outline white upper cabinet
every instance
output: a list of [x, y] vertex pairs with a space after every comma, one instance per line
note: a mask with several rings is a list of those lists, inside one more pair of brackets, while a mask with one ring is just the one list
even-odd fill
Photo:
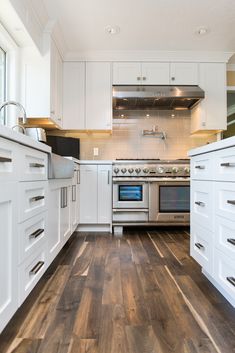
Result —
[[129, 85], [134, 84], [140, 84], [141, 82], [141, 63], [135, 62], [115, 62], [117, 63], [113, 63], [113, 83], [114, 85], [129, 84]]
[[112, 94], [111, 71], [111, 63], [105, 62], [87, 62], [86, 65], [86, 129], [91, 130], [111, 130], [112, 126]]
[[191, 117], [192, 117], [191, 132], [194, 133], [202, 131], [213, 130], [218, 131], [226, 129], [227, 121], [226, 89], [226, 65], [223, 63], [200, 63], [199, 66], [199, 77], [200, 75], [199, 85], [205, 92], [205, 98], [192, 110]]
[[158, 62], [144, 62], [140, 63], [134, 62], [117, 62], [113, 64], [113, 84], [116, 85], [129, 85], [133, 84], [152, 85], [198, 85], [198, 63], [180, 63]]
[[148, 63], [142, 63], [142, 67], [141, 74], [143, 84], [150, 85], [165, 85], [169, 84], [169, 77], [170, 75], [169, 68], [170, 70], [169, 63], [160, 62], [156, 63], [152, 63], [150, 62]]
[[28, 118], [50, 118], [58, 125], [62, 128], [62, 90], [63, 70], [62, 59], [58, 50], [55, 44], [51, 38], [46, 38], [45, 42], [46, 48], [46, 53], [42, 56], [35, 47], [27, 47], [22, 49], [22, 75], [21, 98], [22, 103], [25, 107]]
[[75, 129], [79, 130], [85, 129], [85, 62], [65, 62], [63, 65], [63, 129]]
[[170, 66], [170, 84], [173, 85], [198, 85], [199, 81], [198, 68], [198, 64], [196, 63], [191, 63], [179, 62], [177, 63], [171, 63]]

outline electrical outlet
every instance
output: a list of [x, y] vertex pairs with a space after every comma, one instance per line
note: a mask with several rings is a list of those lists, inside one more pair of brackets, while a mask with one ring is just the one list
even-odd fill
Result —
[[98, 156], [99, 154], [99, 149], [97, 148], [93, 148], [93, 154], [94, 156]]

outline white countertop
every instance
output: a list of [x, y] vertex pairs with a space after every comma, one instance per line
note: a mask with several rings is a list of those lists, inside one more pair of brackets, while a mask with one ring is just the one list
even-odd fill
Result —
[[81, 160], [80, 159], [79, 164], [99, 164], [106, 165], [104, 164], [108, 165], [112, 165], [113, 163], [113, 161], [111, 160]]
[[0, 125], [0, 137], [2, 137], [13, 141], [26, 146], [42, 151], [47, 153], [51, 153], [51, 147], [43, 143], [37, 141], [28, 136], [25, 135], [21, 133], [19, 133], [3, 125]]
[[207, 153], [218, 150], [235, 146], [235, 136], [229, 138], [215, 142], [209, 144], [193, 149], [188, 152], [188, 156], [193, 156], [205, 153]]

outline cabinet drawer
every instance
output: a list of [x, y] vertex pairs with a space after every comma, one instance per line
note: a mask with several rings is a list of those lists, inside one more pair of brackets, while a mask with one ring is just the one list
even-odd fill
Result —
[[215, 230], [214, 243], [218, 250], [222, 251], [225, 254], [229, 256], [233, 259], [235, 259], [235, 222], [222, 217], [216, 216], [215, 223]]
[[17, 180], [18, 178], [18, 170], [17, 165], [18, 167], [19, 158], [17, 158], [17, 148], [19, 145], [13, 142], [3, 138], [0, 138], [0, 181], [10, 181]]
[[47, 206], [48, 184], [48, 182], [23, 182], [18, 184], [19, 192], [19, 201], [20, 205], [19, 210], [19, 222], [22, 222], [46, 210]]
[[215, 180], [226, 181], [230, 181], [234, 182], [235, 180], [235, 148], [233, 148], [235, 147], [229, 148], [218, 151], [214, 154], [214, 170]]
[[235, 220], [235, 183], [223, 182], [219, 182], [215, 183], [215, 211], [218, 216], [221, 216], [227, 218], [231, 220]]
[[21, 304], [29, 294], [34, 287], [45, 271], [47, 267], [46, 245], [42, 247], [25, 261], [19, 268], [19, 305], [22, 305]]
[[213, 228], [213, 202], [212, 198], [213, 190], [213, 185], [211, 182], [197, 181], [192, 181], [191, 186], [191, 220], [203, 226], [210, 230], [214, 229]]
[[20, 181], [28, 181], [47, 180], [48, 178], [48, 158], [47, 154], [37, 150], [25, 147], [26, 146], [20, 146], [21, 148], [20, 153], [21, 151], [20, 162]]
[[232, 299], [234, 303], [235, 301], [235, 260], [233, 260], [221, 252], [219, 250], [215, 249], [214, 264], [214, 277], [215, 279], [219, 284], [228, 294]]
[[212, 262], [213, 244], [213, 240], [212, 233], [210, 232], [206, 229], [198, 225], [192, 223], [191, 228], [190, 249], [190, 253], [191, 255], [202, 267], [204, 269], [209, 273], [213, 272], [212, 271]]
[[21, 263], [28, 257], [32, 255], [38, 248], [42, 246], [46, 239], [47, 229], [47, 212], [44, 212], [26, 221], [19, 226], [19, 263]]
[[191, 179], [200, 180], [213, 180], [213, 169], [212, 171], [213, 163], [213, 153], [209, 153], [211, 154], [205, 154], [197, 156], [191, 158]]

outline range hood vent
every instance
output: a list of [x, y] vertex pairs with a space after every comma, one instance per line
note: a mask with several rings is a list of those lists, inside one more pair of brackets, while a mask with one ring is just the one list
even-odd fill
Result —
[[193, 108], [199, 101], [205, 97], [204, 91], [198, 86], [162, 86], [124, 85], [114, 85], [113, 88], [113, 108], [114, 112], [119, 112], [129, 110], [189, 110]]

